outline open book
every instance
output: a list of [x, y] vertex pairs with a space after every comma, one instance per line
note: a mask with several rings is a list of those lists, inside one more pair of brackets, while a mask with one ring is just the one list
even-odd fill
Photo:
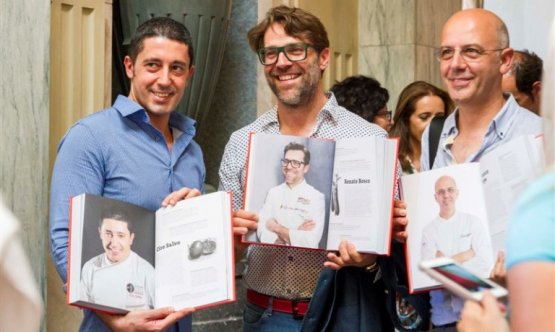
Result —
[[190, 307], [201, 308], [236, 301], [233, 240], [230, 193], [217, 192], [177, 202], [176, 206], [158, 209], [155, 213], [140, 207], [117, 200], [86, 194], [72, 197], [70, 209], [70, 234], [67, 303], [74, 305], [111, 313], [124, 313], [135, 310], [171, 306], [178, 310]]
[[325, 139], [256, 133], [250, 136], [244, 204], [244, 209], [258, 213], [259, 217], [258, 229], [247, 234], [242, 240], [246, 242], [330, 250], [336, 250], [342, 240], [347, 240], [355, 245], [358, 251], [379, 254], [389, 254], [390, 244], [393, 200], [397, 170], [397, 140], [373, 137], [351, 138], [334, 141]]
[[530, 135], [516, 138], [484, 155], [479, 162], [456, 165], [405, 176], [401, 178], [403, 198], [406, 202], [409, 222], [407, 229], [408, 236], [406, 244], [407, 254], [407, 269], [409, 276], [409, 288], [411, 292], [435, 288], [440, 284], [428, 276], [418, 268], [419, 262], [443, 256], [451, 257], [480, 276], [488, 278], [493, 267], [498, 251], [504, 249], [508, 219], [519, 194], [544, 168], [543, 148], [541, 138]]

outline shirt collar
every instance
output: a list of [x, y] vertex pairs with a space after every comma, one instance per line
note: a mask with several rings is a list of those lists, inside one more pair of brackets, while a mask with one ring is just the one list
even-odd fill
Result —
[[[504, 93], [504, 97], [506, 101], [500, 111], [496, 115], [491, 122], [486, 135], [487, 136], [494, 132], [499, 137], [497, 138], [503, 139], [510, 126], [511, 119], [513, 118], [520, 107], [517, 103], [512, 94]], [[458, 115], [459, 107], [445, 120], [445, 124], [442, 133], [442, 138], [447, 138], [449, 142], [458, 134], [458, 130], [456, 127], [456, 119]]]
[[504, 93], [504, 97], [506, 101], [500, 111], [496, 115], [493, 120], [488, 130], [487, 135], [493, 132], [499, 137], [497, 138], [503, 139], [509, 129], [511, 125], [511, 119], [515, 119], [516, 112], [518, 112], [520, 107], [517, 103], [512, 94], [508, 93]]
[[[340, 107], [335, 97], [332, 92], [327, 92], [326, 95], [328, 99], [324, 106], [319, 112], [316, 125], [311, 134], [312, 137], [317, 133], [323, 121], [331, 121], [334, 123], [338, 122], [339, 115], [339, 111]], [[264, 131], [272, 132], [270, 128], [276, 129], [276, 133], [279, 132], [279, 125], [277, 105], [274, 105], [271, 110], [258, 119], [263, 122]]]
[[[130, 118], [135, 115], [139, 117], [143, 122], [150, 123], [148, 116], [146, 112], [143, 107], [134, 101], [125, 96], [119, 95], [116, 100], [113, 106], [121, 115], [121, 116]], [[196, 132], [196, 121], [180, 113], [173, 111], [170, 115], [169, 123], [170, 127], [175, 128], [186, 134], [194, 136]]]

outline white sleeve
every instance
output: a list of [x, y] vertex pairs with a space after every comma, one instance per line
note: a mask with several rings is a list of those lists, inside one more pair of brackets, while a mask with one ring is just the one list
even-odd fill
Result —
[[269, 231], [266, 227], [266, 221], [271, 218], [276, 218], [273, 214], [273, 207], [276, 199], [274, 193], [274, 187], [268, 191], [268, 193], [262, 209], [261, 209], [259, 213], [259, 221], [257, 229], [257, 235], [260, 242], [265, 243], [274, 243], [277, 239], [277, 235], [273, 232]]
[[436, 242], [433, 235], [433, 221], [424, 228], [422, 232], [421, 251], [421, 260], [434, 259], [436, 254], [438, 250]]
[[289, 229], [289, 234], [291, 245], [296, 246], [314, 248], [318, 248], [324, 228], [325, 220], [325, 198], [323, 194], [315, 190], [314, 201], [310, 205], [309, 209], [310, 213], [309, 215], [315, 223], [315, 226], [312, 230], [308, 231], [293, 229]]

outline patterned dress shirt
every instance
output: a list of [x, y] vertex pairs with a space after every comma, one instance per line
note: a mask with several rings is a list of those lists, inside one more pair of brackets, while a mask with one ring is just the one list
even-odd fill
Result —
[[[307, 299], [311, 298], [324, 263], [326, 259], [326, 252], [288, 247], [274, 247], [251, 245], [248, 250], [247, 257], [247, 268], [245, 272], [245, 280], [247, 287], [257, 292], [271, 296], [290, 299]], [[273, 134], [280, 134], [277, 112], [277, 105], [252, 123], [233, 133], [226, 146], [219, 172], [220, 180], [219, 189], [233, 192], [233, 209], [240, 209], [243, 205], [243, 191], [245, 183], [247, 152], [250, 132], [261, 132]], [[333, 139], [370, 136], [387, 137], [386, 132], [378, 126], [368, 122], [338, 105], [334, 95], [330, 93], [329, 98], [317, 117], [317, 122], [309, 137]]]

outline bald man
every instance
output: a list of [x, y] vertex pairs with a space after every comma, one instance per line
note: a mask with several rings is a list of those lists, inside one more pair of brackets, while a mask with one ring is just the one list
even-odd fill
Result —
[[459, 196], [459, 192], [455, 180], [449, 176], [442, 176], [435, 182], [435, 199], [439, 206], [439, 216], [429, 223], [423, 230], [422, 245], [422, 260], [443, 257], [450, 257], [460, 264], [484, 275], [488, 275], [493, 263], [491, 244], [483, 222], [476, 216], [456, 210], [456, 202]]
[[[503, 21], [492, 12], [481, 9], [468, 9], [456, 13], [448, 19], [442, 30], [437, 56], [440, 63], [440, 71], [445, 86], [450, 96], [458, 107], [445, 121], [441, 132], [435, 161], [430, 166], [429, 157], [429, 128], [425, 130], [422, 139], [421, 169], [425, 171], [461, 163], [478, 161], [484, 155], [501, 145], [518, 136], [541, 133], [541, 121], [538, 116], [519, 106], [512, 95], [503, 93], [502, 86], [502, 77], [510, 70], [513, 52], [509, 45], [509, 34]], [[444, 291], [430, 292], [432, 308], [432, 323], [439, 327], [438, 331], [454, 331], [462, 309], [463, 301]]]

